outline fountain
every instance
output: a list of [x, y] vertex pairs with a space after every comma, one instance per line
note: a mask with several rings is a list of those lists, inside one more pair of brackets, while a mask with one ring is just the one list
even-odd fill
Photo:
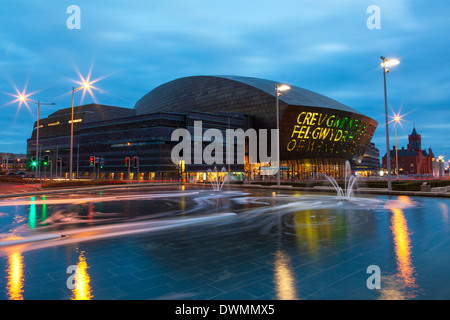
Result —
[[210, 169], [207, 170], [208, 174], [208, 179], [210, 182], [212, 186], [214, 191], [219, 192], [220, 192], [224, 184], [227, 179], [228, 175], [226, 170], [224, 166], [220, 172], [219, 173], [216, 166], [215, 168], [214, 166], [214, 171]]
[[349, 161], [345, 161], [345, 170], [344, 189], [338, 185], [337, 181], [334, 178], [324, 174], [324, 175], [331, 183], [337, 192], [339, 200], [344, 201], [349, 201], [353, 193], [353, 187], [357, 179], [357, 177], [351, 174], [351, 166]]

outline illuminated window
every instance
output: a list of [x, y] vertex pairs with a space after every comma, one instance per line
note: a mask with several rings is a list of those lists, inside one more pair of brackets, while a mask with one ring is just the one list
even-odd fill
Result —
[[111, 146], [112, 148], [123, 147], [137, 146], [150, 145], [154, 144], [158, 144], [160, 143], [155, 141], [153, 142], [130, 142], [122, 143], [112, 144]]

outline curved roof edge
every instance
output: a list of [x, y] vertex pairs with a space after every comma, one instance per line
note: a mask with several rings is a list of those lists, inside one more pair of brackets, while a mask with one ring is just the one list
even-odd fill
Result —
[[282, 93], [279, 98], [280, 102], [283, 102], [289, 105], [298, 105], [314, 107], [331, 108], [358, 114], [362, 114], [360, 112], [344, 104], [321, 94], [287, 83], [276, 81], [253, 77], [229, 75], [200, 75], [196, 76], [191, 76], [183, 77], [173, 80], [201, 77], [212, 77], [225, 79], [242, 83], [260, 90], [275, 97], [276, 97], [276, 90], [275, 88], [277, 84], [288, 84], [291, 88], [291, 89]]

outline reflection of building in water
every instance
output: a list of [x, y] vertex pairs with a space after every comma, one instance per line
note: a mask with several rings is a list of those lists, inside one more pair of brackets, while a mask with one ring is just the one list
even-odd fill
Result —
[[24, 275], [23, 268], [24, 270], [23, 258], [20, 251], [12, 252], [8, 257], [8, 280], [7, 284], [8, 296], [10, 300], [23, 300], [23, 289]]
[[277, 299], [282, 300], [299, 300], [296, 288], [296, 284], [289, 256], [285, 253], [281, 251], [277, 251], [275, 255], [274, 268], [275, 268], [274, 272], [275, 290], [276, 288]]
[[84, 250], [80, 254], [75, 276], [75, 287], [74, 285], [72, 300], [89, 300], [93, 297], [92, 290], [90, 283], [90, 277], [87, 271], [88, 267], [84, 254]]
[[306, 247], [311, 255], [319, 255], [320, 242], [332, 241], [338, 239], [344, 239], [347, 235], [347, 223], [345, 220], [345, 215], [335, 215], [332, 218], [327, 210], [320, 210], [320, 213], [316, 210], [305, 210], [294, 213], [293, 221], [296, 235], [296, 240], [300, 248]]

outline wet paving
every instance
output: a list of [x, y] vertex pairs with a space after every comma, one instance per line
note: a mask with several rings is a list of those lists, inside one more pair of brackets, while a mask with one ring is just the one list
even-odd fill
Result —
[[[126, 188], [31, 196], [0, 200], [0, 299], [224, 299], [228, 300], [283, 299], [450, 299], [450, 291], [446, 283], [450, 276], [449, 215], [450, 199], [373, 196], [355, 197], [348, 201], [341, 201], [334, 195], [281, 191], [234, 189], [226, 188], [220, 192], [199, 188], [174, 186], [154, 188]], [[368, 273], [369, 266], [376, 266], [380, 272], [379, 288], [371, 287], [377, 274]]]

